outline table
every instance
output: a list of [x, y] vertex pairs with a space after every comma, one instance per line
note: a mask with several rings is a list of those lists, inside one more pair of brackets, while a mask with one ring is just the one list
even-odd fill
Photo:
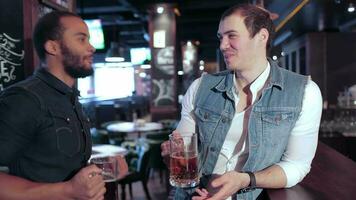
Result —
[[114, 123], [107, 126], [107, 130], [110, 132], [117, 132], [134, 133], [138, 133], [139, 138], [141, 134], [143, 132], [145, 132], [159, 130], [163, 129], [163, 125], [161, 123], [155, 122], [146, 122], [139, 125], [137, 123], [131, 122], [117, 122], [119, 123]]
[[124, 148], [119, 146], [106, 144], [101, 144], [103, 145], [93, 145], [92, 150], [92, 156], [105, 155], [126, 155], [128, 152], [128, 150]]
[[267, 193], [270, 200], [326, 200], [343, 199], [341, 200], [355, 199], [356, 195], [356, 182], [355, 184], [356, 176], [356, 163], [324, 144], [319, 142], [316, 154], [312, 164], [310, 173], [306, 176], [302, 182], [291, 188], [285, 189], [267, 189]]

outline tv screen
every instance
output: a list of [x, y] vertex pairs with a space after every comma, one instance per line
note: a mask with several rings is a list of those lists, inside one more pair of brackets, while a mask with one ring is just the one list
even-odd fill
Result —
[[84, 20], [87, 25], [89, 29], [90, 38], [89, 41], [94, 48], [97, 49], [103, 49], [105, 48], [105, 44], [103, 31], [101, 21], [100, 19], [92, 19], [88, 20]]
[[131, 48], [130, 51], [131, 63], [134, 65], [139, 65], [143, 63], [146, 59], [149, 60], [151, 60], [151, 56], [150, 49], [148, 48], [144, 48], [145, 47], [141, 48]]

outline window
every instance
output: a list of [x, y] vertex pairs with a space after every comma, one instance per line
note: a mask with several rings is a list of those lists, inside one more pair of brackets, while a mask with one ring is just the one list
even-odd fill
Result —
[[94, 76], [89, 77], [82, 79], [78, 79], [78, 88], [81, 94], [81, 98], [98, 97], [104, 99], [122, 98], [124, 97], [131, 96], [133, 91], [135, 90], [134, 73], [134, 69], [131, 64], [125, 63], [122, 64], [118, 63], [96, 63], [93, 65], [94, 69]]

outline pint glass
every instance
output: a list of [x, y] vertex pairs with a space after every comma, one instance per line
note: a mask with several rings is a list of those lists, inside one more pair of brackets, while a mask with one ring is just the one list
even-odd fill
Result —
[[98, 168], [102, 169], [102, 174], [101, 174], [105, 183], [105, 185], [106, 191], [104, 196], [104, 200], [109, 200], [118, 199], [118, 194], [117, 187], [115, 182], [117, 179], [118, 172], [118, 168], [117, 166], [118, 164], [116, 158], [113, 156], [100, 156], [100, 155], [90, 159], [90, 164], [95, 164]]
[[169, 139], [170, 141], [170, 183], [172, 186], [184, 188], [195, 187], [199, 182], [198, 172], [198, 168], [197, 137], [197, 133], [185, 133], [179, 136], [171, 134]]

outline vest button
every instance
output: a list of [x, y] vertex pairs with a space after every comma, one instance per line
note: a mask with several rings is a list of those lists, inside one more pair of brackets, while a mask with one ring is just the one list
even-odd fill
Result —
[[210, 151], [213, 152], [217, 151], [216, 150], [214, 147], [210, 147]]
[[225, 123], [227, 121], [226, 118], [222, 118], [222, 123]]
[[207, 119], [208, 117], [208, 113], [205, 113], [204, 115], [204, 119]]

